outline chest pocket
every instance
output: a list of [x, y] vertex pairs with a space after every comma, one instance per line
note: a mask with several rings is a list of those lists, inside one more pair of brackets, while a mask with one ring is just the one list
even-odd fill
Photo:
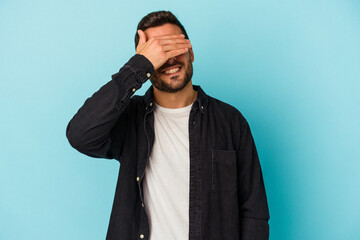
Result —
[[235, 191], [237, 186], [237, 178], [236, 157], [236, 152], [232, 150], [218, 150], [212, 149], [212, 191]]

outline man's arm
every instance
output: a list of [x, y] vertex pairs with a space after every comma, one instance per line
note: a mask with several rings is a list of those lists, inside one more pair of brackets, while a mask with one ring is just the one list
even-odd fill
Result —
[[254, 141], [247, 121], [244, 118], [240, 143], [238, 150], [239, 157], [238, 158], [238, 190], [239, 196], [240, 218], [240, 232], [241, 240], [267, 240], [269, 237], [269, 224], [268, 226], [269, 214], [265, 189], [260, 164]]
[[[89, 98], [85, 102], [68, 124], [66, 131], [66, 135], [71, 145], [79, 151], [91, 157], [108, 158], [113, 158], [120, 155], [121, 145], [125, 138], [128, 118], [128, 112], [127, 107], [131, 97], [136, 90], [140, 88], [145, 81], [153, 74], [154, 70], [151, 62], [141, 55], [135, 55], [122, 67], [118, 73], [112, 76], [112, 80], [103, 86]], [[112, 130], [117, 123], [116, 134], [112, 134]]]

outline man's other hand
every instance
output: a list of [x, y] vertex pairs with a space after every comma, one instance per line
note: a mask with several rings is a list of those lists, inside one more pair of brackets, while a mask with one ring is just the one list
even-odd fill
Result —
[[151, 38], [147, 41], [144, 31], [138, 30], [139, 37], [139, 41], [138, 45], [136, 49], [136, 53], [144, 56], [153, 64], [155, 71], [161, 66], [169, 59], [185, 53], [191, 48], [190, 40], [183, 38], [185, 37], [183, 34], [158, 36]]

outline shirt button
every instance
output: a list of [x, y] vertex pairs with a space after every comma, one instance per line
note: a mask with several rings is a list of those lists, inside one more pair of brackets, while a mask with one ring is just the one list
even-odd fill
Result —
[[150, 102], [149, 106], [152, 106], [153, 104], [154, 103]]
[[204, 109], [203, 105], [202, 107], [201, 105], [201, 109]]
[[144, 204], [142, 202], [142, 207], [144, 207]]
[[133, 87], [132, 92], [135, 92], [136, 90], [136, 88], [134, 88]]
[[136, 181], [139, 181], [141, 179], [138, 177], [137, 176]]
[[148, 73], [146, 75], [149, 79], [151, 75], [152, 74]]
[[143, 233], [142, 235], [141, 233], [140, 238], [143, 239], [144, 237]]

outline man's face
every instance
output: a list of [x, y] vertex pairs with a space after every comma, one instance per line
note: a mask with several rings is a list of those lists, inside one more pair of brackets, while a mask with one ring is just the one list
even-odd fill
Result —
[[[190, 49], [187, 53], [179, 55], [173, 58], [167, 60], [162, 66], [158, 68], [150, 79], [154, 87], [162, 91], [166, 92], [173, 93], [177, 92], [181, 90], [190, 82], [192, 77], [193, 71], [192, 63], [194, 60], [192, 49]], [[153, 37], [157, 36], [178, 34], [182, 34], [181, 29], [177, 25], [171, 24], [164, 24], [164, 25], [156, 27], [149, 28], [144, 31], [148, 40]]]

